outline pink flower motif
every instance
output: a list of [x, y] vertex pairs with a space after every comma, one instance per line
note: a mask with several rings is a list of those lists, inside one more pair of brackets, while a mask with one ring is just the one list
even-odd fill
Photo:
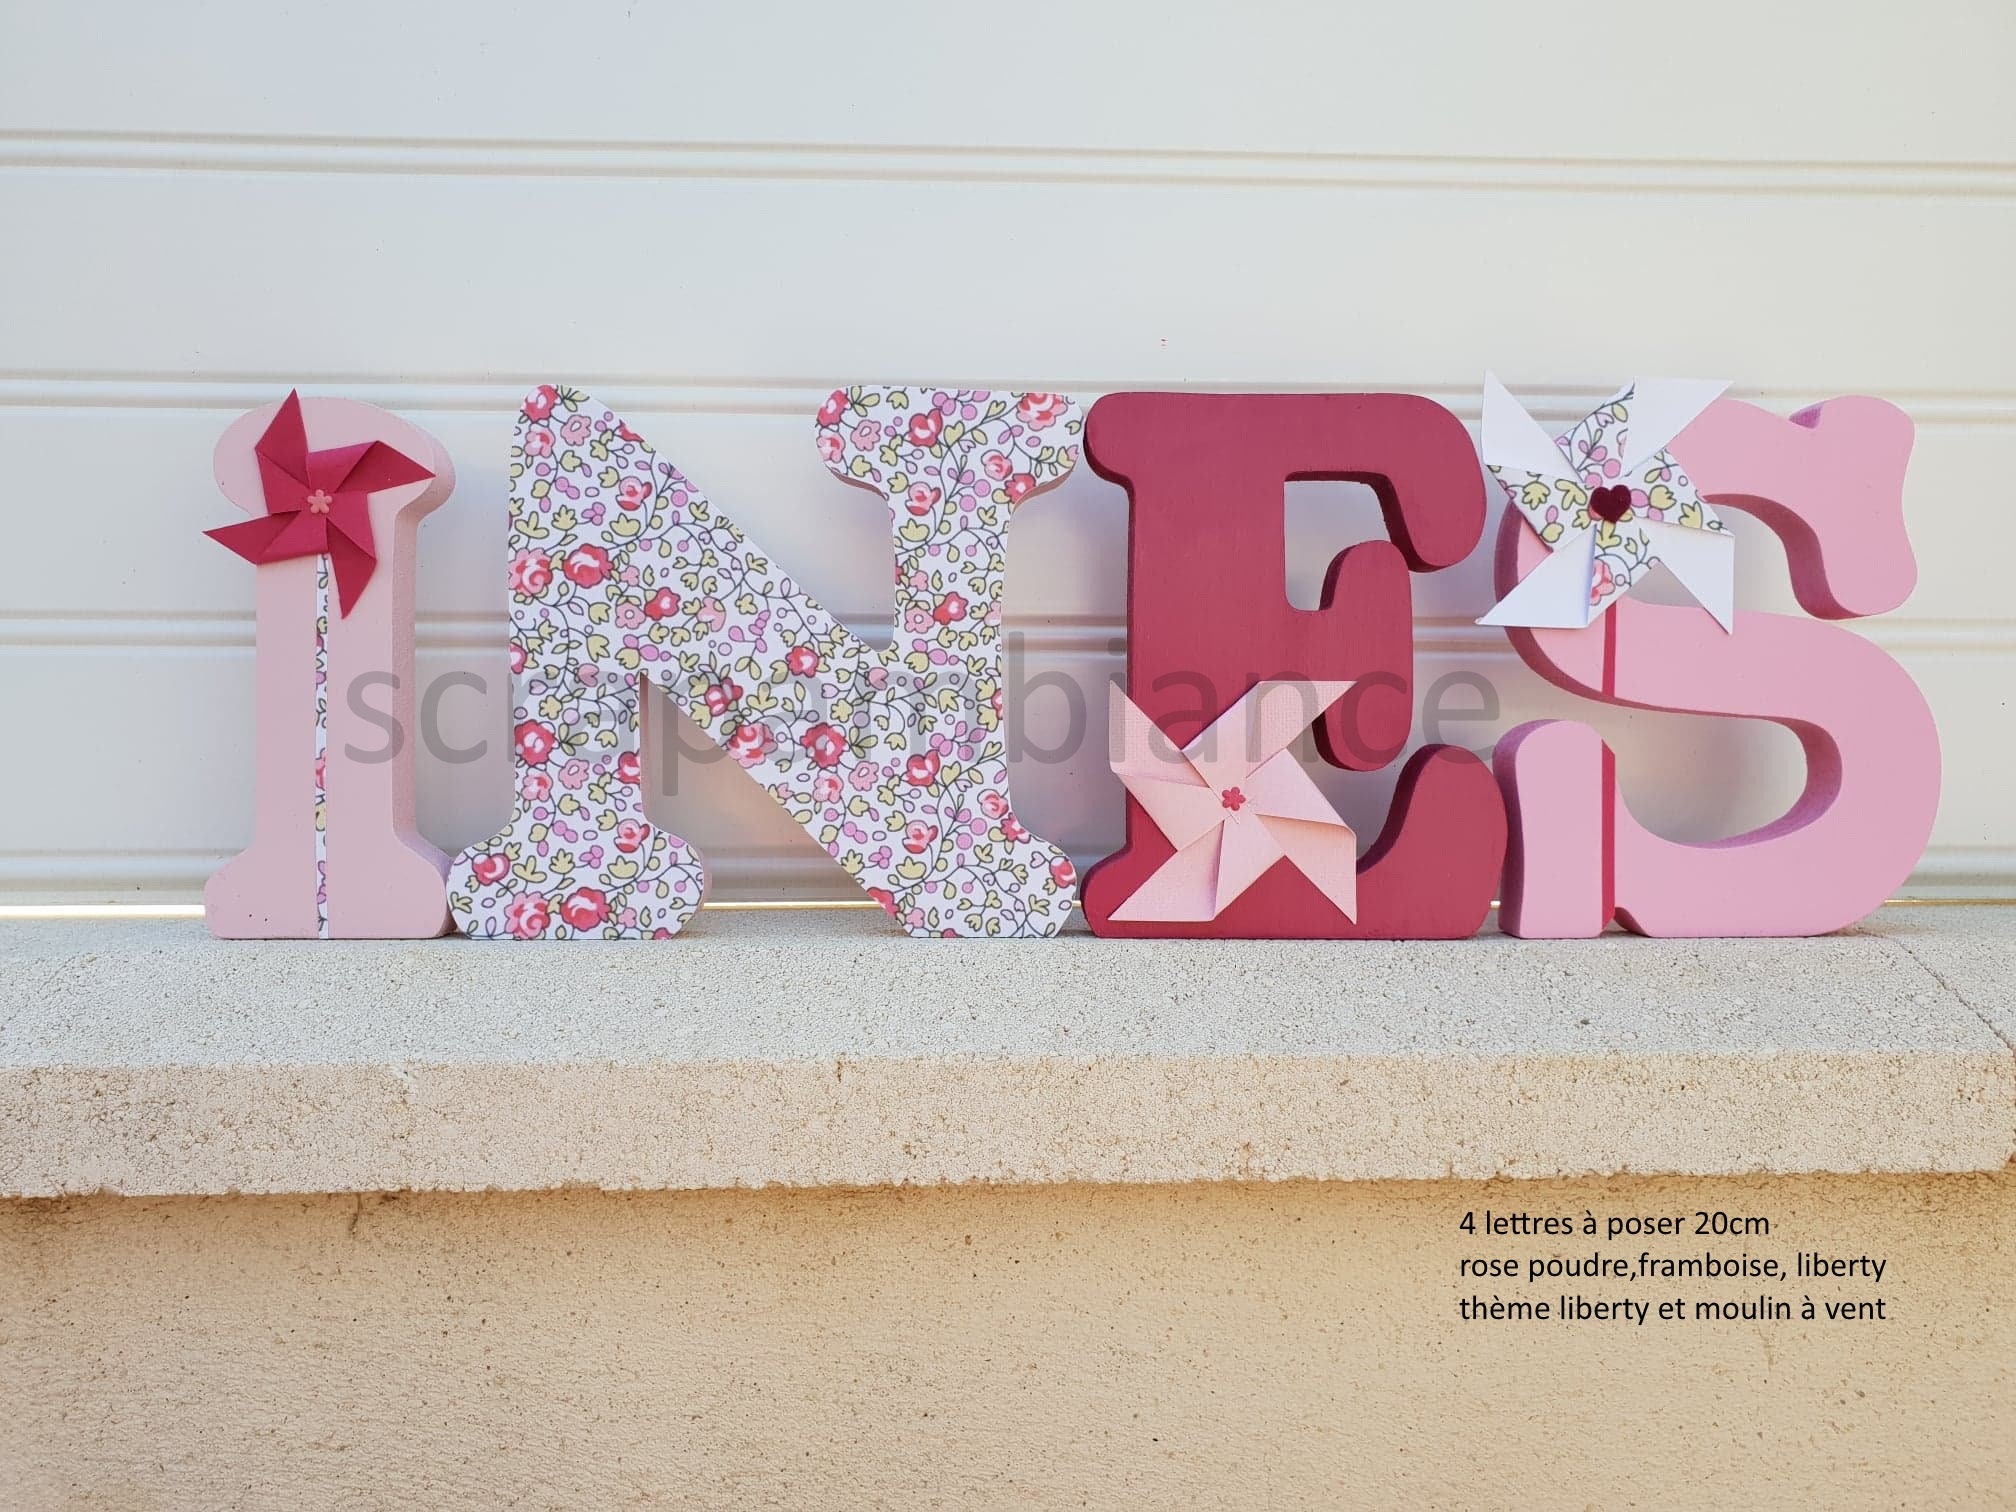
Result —
[[743, 689], [731, 678], [708, 686], [703, 693], [703, 699], [710, 713], [717, 716], [723, 713], [731, 704], [742, 696]]
[[614, 611], [614, 621], [619, 629], [636, 629], [646, 623], [646, 610], [636, 603], [626, 600], [616, 604]]
[[838, 765], [846, 754], [847, 746], [843, 732], [830, 723], [814, 724], [800, 739], [799, 743], [820, 768], [831, 768]]
[[592, 431], [591, 423], [584, 415], [573, 415], [562, 424], [560, 435], [562, 440], [571, 445], [577, 445], [587, 440]]
[[827, 397], [817, 413], [817, 425], [823, 428], [837, 425], [845, 412], [847, 403], [845, 390], [837, 389]]
[[903, 843], [904, 850], [912, 855], [920, 855], [927, 851], [937, 839], [939, 832], [938, 827], [921, 821], [914, 821], [906, 826]]
[[476, 857], [472, 863], [472, 871], [476, 881], [482, 885], [492, 885], [503, 880], [511, 871], [508, 857], [498, 852]]
[[552, 581], [551, 563], [549, 557], [535, 551], [521, 551], [513, 558], [508, 571], [509, 585], [513, 592], [528, 595], [535, 595], [543, 591]]
[[515, 727], [514, 742], [519, 759], [527, 765], [545, 765], [556, 746], [556, 738], [551, 728], [536, 721], [525, 721]]
[[856, 764], [850, 771], [848, 777], [849, 785], [859, 791], [865, 791], [875, 786], [880, 780], [883, 774], [879, 764], [872, 761], [863, 761]]
[[633, 475], [622, 478], [617, 491], [617, 500], [619, 507], [627, 511], [636, 511], [651, 498], [651, 488], [648, 482]]
[[522, 408], [526, 417], [535, 421], [543, 421], [551, 415], [558, 399], [557, 389], [551, 385], [539, 385], [525, 400]]
[[878, 422], [865, 418], [855, 426], [851, 434], [851, 442], [858, 451], [867, 451], [873, 449], [881, 440], [882, 428]]
[[1012, 462], [1001, 451], [991, 451], [983, 458], [982, 465], [987, 477], [998, 483], [1006, 480], [1015, 471]]
[[937, 780], [941, 767], [941, 759], [935, 750], [910, 756], [905, 764], [904, 773], [905, 780], [913, 786], [929, 786]]
[[618, 824], [612, 842], [616, 850], [625, 854], [635, 853], [648, 841], [651, 832], [648, 825], [633, 819], [625, 819]]
[[908, 438], [915, 446], [928, 447], [935, 444], [943, 432], [943, 418], [935, 409], [922, 411], [912, 416], [908, 426]]
[[1001, 825], [1004, 837], [1011, 842], [1018, 843], [1029, 838], [1029, 833], [1016, 817], [1012, 813], [1002, 816]]
[[504, 916], [506, 926], [515, 937], [522, 939], [536, 938], [547, 931], [551, 919], [546, 900], [537, 894], [518, 894], [505, 905]]
[[1053, 393], [1031, 393], [1023, 396], [1017, 408], [1017, 417], [1024, 424], [1035, 430], [1044, 429], [1063, 417], [1067, 408], [1065, 396]]
[[725, 611], [719, 601], [711, 597], [704, 600], [696, 612], [696, 616], [708, 629], [718, 632], [725, 623]]
[[561, 905], [561, 913], [565, 922], [577, 931], [584, 931], [598, 927], [610, 917], [607, 896], [596, 888], [582, 887], [570, 894]]
[[830, 772], [822, 772], [815, 780], [813, 787], [813, 794], [816, 801], [823, 804], [830, 804], [838, 802], [844, 790], [841, 778]]
[[823, 432], [818, 435], [817, 446], [822, 460], [830, 464], [839, 461], [844, 455], [844, 444], [838, 436], [829, 432]]
[[1592, 607], [1602, 602], [1611, 592], [1614, 586], [1614, 576], [1610, 567], [1603, 559], [1598, 558], [1595, 563], [1591, 581], [1590, 602]]
[[914, 516], [922, 517], [929, 514], [942, 498], [942, 490], [922, 483], [912, 485], [908, 493], [908, 512]]
[[560, 770], [559, 779], [562, 786], [570, 790], [580, 789], [589, 780], [591, 769], [585, 760], [576, 758], [568, 761]]
[[982, 810], [989, 818], [999, 819], [1009, 813], [1009, 803], [1004, 795], [990, 790], [980, 794], [979, 803]]
[[514, 675], [522, 672], [526, 664], [526, 654], [522, 645], [514, 641], [510, 644], [508, 656], [511, 669]]
[[809, 646], [799, 645], [791, 648], [786, 654], [785, 660], [788, 670], [795, 676], [808, 677], [818, 673], [821, 663], [818, 653]]
[[955, 592], [944, 596], [935, 607], [931, 616], [938, 624], [949, 625], [965, 617], [968, 609], [967, 601], [959, 594]]
[[583, 545], [569, 553], [564, 560], [562, 570], [571, 581], [582, 587], [593, 587], [598, 585], [609, 575], [611, 559], [607, 551], [597, 546]]
[[529, 428], [524, 438], [523, 445], [526, 455], [536, 458], [548, 456], [554, 448], [554, 439], [550, 428], [542, 425]]
[[523, 777], [520, 784], [520, 792], [527, 801], [534, 803], [543, 802], [551, 796], [552, 784], [550, 776], [543, 772], [529, 772]]
[[641, 761], [638, 753], [634, 751], [621, 752], [618, 757], [615, 769], [615, 777], [621, 783], [636, 787], [641, 781]]
[[1060, 858], [1051, 864], [1050, 871], [1053, 881], [1060, 887], [1069, 887], [1075, 882], [1076, 877], [1074, 865], [1067, 859]]
[[1026, 473], [1016, 473], [1007, 480], [1005, 488], [1011, 502], [1018, 503], [1035, 490], [1035, 480], [1032, 474]]
[[642, 614], [653, 620], [662, 620], [670, 617], [678, 612], [681, 605], [680, 597], [667, 588], [661, 588], [646, 601], [642, 608]]
[[726, 743], [730, 756], [746, 767], [754, 765], [774, 750], [776, 742], [770, 731], [759, 722], [750, 721], [737, 726], [729, 735]]
[[928, 634], [934, 625], [933, 614], [920, 608], [912, 608], [905, 613], [905, 628], [910, 634]]

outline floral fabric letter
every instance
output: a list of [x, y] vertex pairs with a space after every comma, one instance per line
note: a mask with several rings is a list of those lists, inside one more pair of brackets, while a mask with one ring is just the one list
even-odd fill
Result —
[[[1521, 658], [1555, 684], [1584, 696], [1630, 707], [1772, 719], [1797, 733], [1809, 768], [1805, 793], [1786, 815], [1756, 831], [1705, 845], [1667, 841], [1636, 824], [1618, 793], [1611, 752], [1587, 725], [1540, 720], [1507, 734], [1493, 756], [1513, 825], [1500, 927], [1528, 938], [1596, 935], [1613, 919], [1639, 934], [1684, 937], [1818, 934], [1845, 926], [1879, 906], [1916, 866], [1933, 823], [1941, 771], [1937, 732], [1922, 694], [1894, 660], [1852, 632], [1793, 616], [1735, 611], [1728, 631], [1708, 611], [1615, 598], [1587, 628], [1509, 628]], [[1908, 416], [1878, 399], [1848, 396], [1782, 419], [1745, 403], [1718, 398], [1671, 439], [1670, 456], [1706, 502], [1753, 513], [1782, 539], [1799, 603], [1819, 619], [1849, 619], [1893, 609], [1910, 594], [1916, 571], [1902, 519], [1902, 481], [1914, 434]], [[1503, 594], [1539, 567], [1548, 552], [1517, 509], [1501, 525], [1497, 578]], [[1616, 480], [1587, 472], [1583, 484], [1619, 494], [1626, 519], [1663, 501], [1633, 474]], [[1625, 426], [1633, 416], [1598, 413], [1599, 425]], [[1628, 411], [1628, 393], [1603, 408]]]
[[640, 686], [656, 683], [782, 805], [832, 858], [913, 935], [1044, 936], [1061, 930], [1076, 894], [1071, 862], [1020, 824], [1009, 803], [999, 648], [1007, 520], [1021, 500], [1064, 479], [1077, 460], [1082, 423], [1076, 404], [1059, 395], [855, 386], [832, 394], [817, 414], [816, 444], [830, 471], [887, 501], [896, 552], [896, 644], [880, 652], [856, 638], [614, 412], [577, 390], [547, 385], [525, 400], [512, 453], [509, 557], [517, 806], [505, 831], [456, 859], [450, 906], [468, 934], [536, 938], [665, 936], [698, 908], [707, 882], [698, 856], [643, 816], [637, 743]]
[[[1127, 487], [1130, 500], [1128, 697], [1174, 747], [1185, 748], [1263, 682], [1352, 683], [1335, 703], [1309, 705], [1320, 753], [1335, 766], [1371, 771], [1395, 760], [1412, 729], [1411, 572], [1448, 567], [1466, 556], [1483, 533], [1485, 496], [1475, 450], [1457, 418], [1428, 399], [1403, 395], [1214, 395], [1137, 393], [1106, 396], [1091, 410], [1086, 447], [1095, 470]], [[1428, 938], [1469, 936], [1484, 921], [1499, 877], [1505, 842], [1504, 812], [1488, 768], [1461, 749], [1436, 745], [1417, 752], [1402, 772], [1387, 827], [1359, 864], [1352, 917], [1291, 858], [1280, 859], [1209, 919], [1137, 919], [1126, 906], [1178, 849], [1136, 797], [1128, 797], [1126, 846], [1088, 874], [1083, 905], [1092, 928], [1101, 935], [1257, 938]], [[1354, 545], [1331, 562], [1319, 610], [1299, 611], [1288, 601], [1284, 569], [1285, 483], [1299, 479], [1345, 479], [1376, 489], [1392, 539]]]

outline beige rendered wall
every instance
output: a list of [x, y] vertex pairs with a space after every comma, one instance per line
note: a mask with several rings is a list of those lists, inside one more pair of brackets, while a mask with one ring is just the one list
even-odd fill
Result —
[[[821, 1192], [67, 1200], [0, 1205], [0, 1504], [8, 1508], [671, 1507], [1989, 1507], [2015, 1505], [2016, 1176], [993, 1188]], [[1766, 1283], [1776, 1295], [1885, 1295], [1885, 1323], [1479, 1325], [1456, 1319], [1461, 1255], [1590, 1247], [1465, 1239], [1461, 1214], [1486, 1209], [1546, 1213], [1724, 1211], [1768, 1216], [1772, 1238], [1717, 1241], [1716, 1251], [1878, 1253], [1889, 1260], [1883, 1282]], [[1675, 1286], [1697, 1295], [1754, 1296], [1756, 1282]], [[1698, 1253], [1703, 1240], [1651, 1240], [1657, 1253]]]

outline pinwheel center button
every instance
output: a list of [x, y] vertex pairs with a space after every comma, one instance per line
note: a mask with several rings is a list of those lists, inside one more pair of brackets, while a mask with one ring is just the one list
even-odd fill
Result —
[[1609, 485], [1594, 489], [1589, 496], [1589, 508], [1594, 517], [1610, 523], [1616, 523], [1630, 513], [1632, 505], [1630, 489], [1623, 485]]
[[320, 515], [329, 513], [333, 502], [333, 497], [325, 491], [319, 488], [307, 497], [306, 504], [311, 513]]
[[1219, 794], [1221, 806], [1227, 810], [1235, 813], [1239, 811], [1248, 800], [1238, 787], [1234, 786], [1224, 790]]

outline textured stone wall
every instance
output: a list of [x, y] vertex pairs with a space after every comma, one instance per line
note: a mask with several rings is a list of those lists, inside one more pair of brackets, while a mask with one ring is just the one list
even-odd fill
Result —
[[[1990, 1176], [997, 1188], [833, 1192], [63, 1200], [0, 1205], [0, 1504], [8, 1508], [1001, 1507], [1966, 1507], [2006, 1506], [2016, 1469], [2016, 1175]], [[1770, 1237], [1634, 1240], [1629, 1251], [1882, 1254], [1884, 1281], [1497, 1286], [1457, 1279], [1464, 1254], [1587, 1253], [1593, 1242], [1471, 1237], [1458, 1228], [1464, 1212], [1690, 1214], [1699, 1208], [1768, 1217]], [[1459, 1294], [1529, 1295], [1884, 1296], [1887, 1320], [1861, 1323], [1463, 1323]]]

